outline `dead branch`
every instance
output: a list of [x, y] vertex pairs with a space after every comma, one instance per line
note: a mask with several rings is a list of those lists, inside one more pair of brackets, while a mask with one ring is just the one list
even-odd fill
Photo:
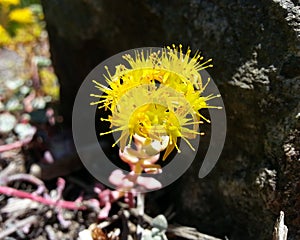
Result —
[[[222, 240], [218, 238], [217, 238], [198, 232], [197, 229], [191, 227], [181, 226], [177, 226], [169, 225], [167, 231], [169, 233], [177, 236], [180, 237], [191, 240]], [[153, 220], [154, 219], [146, 214], [143, 215], [143, 220], [149, 224], [151, 225]], [[138, 214], [137, 209], [133, 209], [135, 208], [129, 210], [132, 215], [136, 217], [138, 216]]]
[[28, 217], [15, 223], [15, 224], [6, 229], [1, 232], [0, 233], [0, 239], [2, 239], [7, 236], [13, 233], [21, 228], [27, 226], [25, 225], [30, 225], [38, 222], [38, 217], [36, 216], [32, 216]]
[[284, 212], [282, 211], [281, 210], [280, 215], [275, 224], [274, 229], [273, 236], [273, 240], [287, 240], [288, 229], [286, 225], [284, 223]]
[[24, 172], [24, 165], [18, 161], [12, 161], [14, 162], [10, 162], [8, 166], [0, 172], [0, 185], [3, 184], [5, 184], [6, 178], [12, 175], [22, 172]]
[[199, 232], [195, 228], [183, 226], [174, 226], [170, 225], [167, 231], [169, 233], [176, 235], [176, 236], [191, 240], [221, 240], [220, 238], [216, 238]]

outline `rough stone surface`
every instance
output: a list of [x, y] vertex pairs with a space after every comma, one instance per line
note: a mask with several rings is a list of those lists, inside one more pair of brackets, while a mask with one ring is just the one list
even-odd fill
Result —
[[[300, 220], [299, 211], [300, 203], [299, 154], [300, 78], [300, 47], [299, 43], [300, 25], [300, 8], [297, 0], [189, 0], [169, 1], [149, 0], [145, 1], [131, 0], [126, 1], [84, 0], [73, 0], [71, 5], [68, 0], [43, 0], [54, 65], [61, 82], [62, 107], [65, 118], [69, 121], [74, 97], [79, 86], [88, 72], [102, 60], [118, 52], [136, 47], [151, 46], [161, 46], [180, 43], [191, 46], [192, 50], [200, 49], [206, 57], [213, 58], [215, 67], [209, 71], [221, 91], [226, 108], [228, 120], [227, 139], [223, 153], [216, 167], [206, 179], [197, 179], [200, 162], [195, 160], [194, 166], [183, 177], [181, 183], [172, 188], [173, 194], [172, 200], [176, 199], [177, 219], [180, 223], [196, 226], [200, 231], [231, 239], [271, 239], [273, 226], [276, 218], [281, 210], [285, 212], [285, 222], [289, 229], [288, 240], [300, 239]], [[204, 138], [203, 145], [198, 154], [200, 159], [205, 152], [205, 146], [209, 139], [209, 135]]]

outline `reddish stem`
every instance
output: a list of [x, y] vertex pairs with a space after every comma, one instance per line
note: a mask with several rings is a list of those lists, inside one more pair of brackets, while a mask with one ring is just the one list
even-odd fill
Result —
[[88, 208], [87, 207], [77, 202], [73, 202], [69, 201], [61, 200], [56, 201], [51, 199], [46, 199], [46, 198], [23, 191], [8, 187], [4, 186], [0, 186], [0, 194], [4, 194], [4, 195], [22, 198], [27, 198], [40, 203], [47, 205], [59, 207], [72, 210], [85, 210]]
[[32, 140], [32, 137], [28, 137], [28, 138], [11, 143], [10, 144], [0, 145], [0, 153], [3, 152], [11, 150], [22, 147], [24, 145], [28, 143]]

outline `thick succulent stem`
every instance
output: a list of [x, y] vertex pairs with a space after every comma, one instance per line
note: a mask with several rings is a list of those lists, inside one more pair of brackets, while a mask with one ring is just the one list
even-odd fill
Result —
[[138, 217], [137, 234], [137, 238], [138, 240], [142, 239], [143, 229], [143, 220], [145, 204], [145, 194], [140, 192], [137, 195], [137, 203]]

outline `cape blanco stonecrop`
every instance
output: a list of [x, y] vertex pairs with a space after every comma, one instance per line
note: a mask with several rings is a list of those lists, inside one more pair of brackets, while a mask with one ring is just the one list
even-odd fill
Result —
[[210, 106], [207, 101], [220, 95], [214, 95], [202, 96], [204, 90], [211, 79], [207, 79], [205, 86], [199, 72], [204, 69], [212, 66], [211, 59], [203, 62], [203, 58], [198, 52], [192, 57], [190, 57], [191, 51], [188, 47], [186, 54], [183, 55], [182, 46], [177, 47], [173, 44], [172, 47], [166, 47], [159, 51], [136, 51], [135, 56], [125, 55], [123, 57], [128, 63], [130, 67], [126, 67], [121, 64], [115, 67], [115, 71], [112, 75], [106, 66], [107, 74], [105, 78], [107, 86], [93, 80], [95, 87], [100, 90], [103, 94], [90, 94], [90, 96], [97, 98], [97, 101], [89, 103], [112, 112], [106, 120], [102, 118], [99, 120], [110, 122], [110, 131], [100, 133], [100, 135], [108, 134], [119, 131], [122, 133], [113, 145], [120, 143], [121, 150], [124, 150], [125, 146], [130, 145], [133, 136], [137, 135], [146, 139], [145, 144], [150, 144], [154, 141], [165, 141], [166, 137], [169, 139], [163, 159], [164, 161], [175, 147], [179, 153], [180, 151], [177, 141], [180, 137], [194, 150], [188, 139], [194, 139], [199, 133], [199, 124], [204, 120], [208, 122], [210, 121], [198, 112], [205, 108], [221, 108], [216, 106]]

